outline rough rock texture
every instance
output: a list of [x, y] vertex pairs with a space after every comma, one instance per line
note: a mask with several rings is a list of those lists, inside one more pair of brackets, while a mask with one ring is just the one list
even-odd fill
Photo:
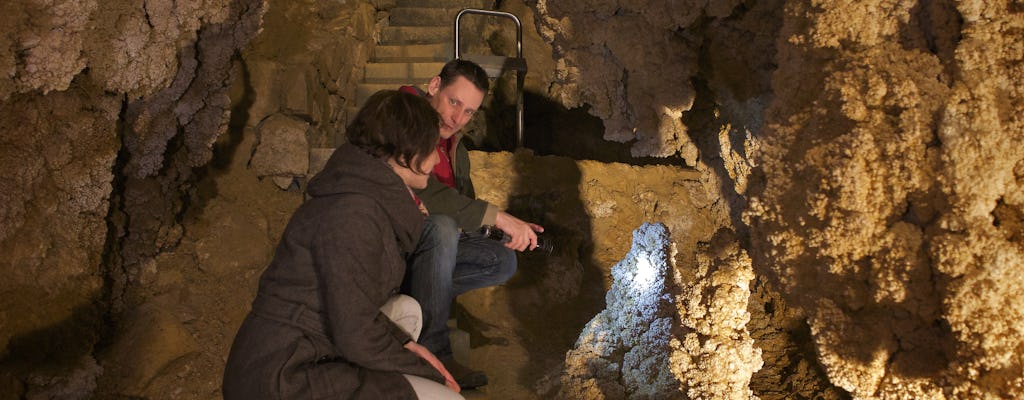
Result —
[[779, 68], [773, 78], [774, 100], [766, 114], [762, 147], [755, 157], [759, 166], [748, 193], [753, 197], [749, 218], [755, 259], [793, 306], [808, 317], [811, 337], [830, 381], [857, 397], [904, 398], [938, 398], [1019, 397], [1024, 395], [1024, 365], [1017, 355], [1024, 346], [1024, 282], [1018, 273], [1024, 264], [1019, 225], [1022, 208], [1024, 149], [1024, 94], [1019, 83], [1024, 76], [1020, 39], [1024, 23], [1021, 5], [1010, 2], [947, 2], [877, 1], [838, 3], [788, 1], [778, 45]]
[[[167, 14], [167, 18], [193, 17], [202, 20], [210, 18], [211, 22], [195, 33], [194, 45], [182, 47], [174, 60], [161, 60], [178, 64], [164, 87], [140, 97], [127, 97], [123, 118], [125, 161], [118, 171], [124, 180], [112, 217], [116, 221], [113, 253], [112, 294], [113, 310], [118, 313], [143, 302], [147, 294], [133, 289], [141, 272], [159, 252], [174, 249], [184, 233], [180, 221], [197, 178], [193, 169], [207, 164], [213, 156], [213, 142], [228, 130], [231, 103], [230, 92], [233, 77], [238, 77], [231, 61], [238, 50], [248, 44], [259, 31], [266, 4], [260, 0], [193, 5], [182, 10], [194, 10], [196, 14]], [[125, 7], [122, 13], [106, 17], [131, 21], [144, 20], [149, 14]], [[117, 25], [128, 30], [135, 22]], [[226, 12], [226, 20], [216, 18]]]
[[94, 380], [98, 372], [91, 357], [92, 344], [98, 339], [104, 281], [101, 267], [107, 231], [108, 198], [112, 189], [112, 170], [118, 147], [116, 128], [119, 106], [118, 98], [86, 86], [73, 90], [37, 95], [14, 94], [9, 102], [0, 103], [0, 191], [0, 271], [4, 278], [0, 283], [0, 389], [0, 393], [19, 391], [18, 372], [33, 370], [37, 372], [34, 382], [62, 382], [49, 375], [66, 373], [62, 368], [82, 369], [84, 379]]
[[0, 69], [3, 83], [0, 83], [0, 100], [8, 100], [13, 93], [24, 93], [38, 90], [44, 94], [54, 90], [66, 90], [74, 78], [89, 63], [83, 49], [92, 28], [89, 24], [89, 16], [97, 10], [97, 2], [93, 0], [69, 0], [65, 1], [9, 1], [0, 6], [1, 22], [5, 33], [0, 40]]
[[728, 209], [715, 194], [717, 182], [698, 172], [678, 167], [657, 165], [637, 166], [619, 163], [605, 163], [551, 156], [535, 156], [528, 149], [515, 152], [471, 152], [472, 176], [478, 197], [512, 213], [545, 226], [557, 242], [559, 236], [585, 235], [587, 240], [569, 245], [589, 254], [594, 266], [603, 270], [606, 286], [611, 283], [609, 271], [630, 248], [631, 232], [626, 226], [637, 226], [647, 221], [662, 221], [674, 236], [682, 254], [694, 254], [697, 241], [707, 240], [721, 226], [728, 223]]
[[[290, 183], [294, 177], [304, 177], [309, 169], [310, 153], [307, 135], [309, 124], [303, 121], [276, 114], [264, 120], [258, 127], [256, 131], [259, 141], [251, 159], [250, 164], [260, 178], [270, 176], [284, 178]], [[282, 187], [288, 188], [289, 184]]]
[[697, 172], [670, 166], [633, 166], [626, 164], [574, 160], [562, 157], [533, 155], [529, 151], [488, 153], [473, 151], [470, 155], [473, 166], [473, 179], [479, 196], [527, 220], [537, 222], [546, 228], [544, 236], [554, 243], [554, 255], [522, 254], [518, 274], [505, 285], [471, 292], [460, 297], [460, 328], [470, 332], [473, 343], [472, 364], [487, 370], [492, 382], [484, 392], [492, 398], [558, 398], [565, 352], [572, 348], [585, 324], [603, 309], [604, 300], [613, 280], [611, 268], [628, 252], [632, 237], [629, 229], [650, 221], [665, 221], [684, 265], [692, 265], [698, 242], [706, 241], [729, 220], [727, 207], [714, 194], [718, 183]]
[[[660, 166], [582, 161], [520, 153], [473, 154], [481, 196], [547, 228], [558, 249], [553, 256], [524, 255], [519, 274], [506, 286], [473, 292], [461, 298], [460, 323], [471, 334], [473, 363], [491, 372], [492, 384], [480, 391], [494, 398], [540, 398], [560, 390], [562, 356], [596, 313], [612, 280], [609, 268], [628, 250], [629, 229], [647, 221], [663, 221], [679, 249], [676, 272], [681, 278], [679, 304], [704, 299], [678, 312], [685, 351], [672, 354], [674, 374], [697, 398], [711, 392], [743, 397], [745, 383], [760, 398], [1023, 398], [1024, 293], [1024, 182], [1023, 7], [1019, 1], [954, 0], [825, 2], [816, 0], [644, 1], [500, 1], [507, 10], [531, 11], [526, 34], [530, 57], [552, 56], [529, 64], [533, 129], [560, 133], [545, 154], [611, 154], [610, 160], [635, 162], [627, 154], [662, 157]], [[0, 296], [0, 398], [218, 398], [223, 357], [289, 213], [302, 199], [296, 191], [279, 191], [247, 167], [256, 143], [253, 128], [270, 116], [308, 122], [306, 142], [313, 148], [337, 144], [362, 69], [392, 1], [278, 1], [242, 0], [168, 1], [24, 0], [0, 2], [0, 252]], [[508, 46], [508, 39], [484, 29], [488, 46]], [[713, 235], [720, 227], [732, 225], [736, 238]], [[592, 130], [623, 144], [591, 140]], [[756, 373], [755, 346], [765, 363]]]
[[310, 126], [308, 141], [311, 147], [332, 147], [343, 142], [340, 138], [352, 107], [356, 105], [356, 84], [363, 78], [363, 67], [372, 54], [377, 32], [383, 27], [385, 14], [377, 15], [377, 9], [368, 1], [331, 2], [311, 0], [276, 2], [266, 17], [262, 33], [242, 54], [245, 73], [244, 85], [238, 88], [239, 102], [245, 106], [245, 124], [255, 126], [268, 117], [277, 114], [309, 122]]
[[612, 267], [613, 281], [606, 297], [606, 308], [588, 322], [572, 350], [567, 353], [559, 398], [574, 399], [626, 399], [716, 398], [741, 399], [756, 398], [750, 388], [751, 376], [762, 367], [761, 351], [746, 328], [751, 315], [747, 308], [754, 274], [750, 260], [727, 229], [722, 230], [697, 254], [695, 266], [676, 266], [675, 248], [668, 231], [660, 224], [645, 224], [633, 232], [633, 246], [623, 260]]
[[[687, 35], [684, 28], [696, 23], [703, 12], [719, 16], [728, 15], [735, 2], [720, 2], [710, 6], [701, 1], [683, 5], [660, 2], [551, 2], [540, 0], [536, 6], [541, 35], [554, 47], [556, 64], [554, 83], [547, 93], [567, 107], [577, 107], [585, 103], [591, 107], [590, 112], [604, 121], [606, 139], [620, 142], [633, 141], [632, 155], [664, 157], [678, 154], [688, 165], [695, 165], [698, 153], [679, 117], [693, 105], [696, 93], [690, 81], [697, 73], [697, 38]], [[665, 12], [666, 8], [685, 12]], [[634, 40], [620, 40], [627, 35]]]
[[[229, 147], [231, 156], [222, 164], [214, 164], [197, 184], [193, 205], [182, 217], [183, 235], [177, 246], [156, 256], [140, 270], [136, 290], [146, 293], [144, 303], [127, 312], [118, 328], [115, 342], [96, 356], [107, 370], [98, 380], [96, 398], [200, 399], [221, 399], [220, 388], [224, 364], [231, 342], [254, 297], [259, 274], [271, 259], [276, 243], [291, 213], [303, 200], [297, 191], [282, 191], [267, 180], [261, 182], [253, 169], [247, 168], [249, 151], [255, 142], [255, 135], [249, 129], [238, 144]], [[229, 143], [231, 139], [226, 135], [219, 138], [218, 145]]]
[[763, 367], [761, 344], [752, 338], [747, 325], [752, 318], [748, 307], [754, 273], [751, 260], [728, 229], [721, 229], [712, 239], [709, 244], [698, 253], [693, 268], [677, 268], [677, 279], [681, 288], [677, 296], [678, 316], [683, 334], [677, 337], [681, 344], [673, 349], [670, 368], [683, 384], [684, 391], [689, 398], [751, 399], [756, 397], [750, 387], [752, 375]]
[[623, 260], [611, 268], [613, 282], [606, 296], [606, 307], [585, 325], [573, 349], [566, 353], [565, 370], [561, 378], [562, 387], [558, 397], [568, 399], [662, 399], [680, 397], [679, 383], [669, 364], [669, 356], [681, 343], [673, 337], [672, 331], [679, 328], [673, 321], [675, 293], [671, 285], [674, 266], [674, 247], [666, 228], [659, 224], [644, 224], [633, 232], [632, 247]]
[[746, 327], [760, 352], [763, 365], [750, 379], [750, 388], [760, 399], [777, 399], [810, 398], [833, 400], [849, 398], [849, 394], [831, 383], [820, 364], [813, 344], [810, 338], [810, 328], [797, 309], [788, 305], [783, 294], [773, 288], [765, 275], [757, 275], [751, 283], [751, 292], [748, 304], [750, 319]]
[[125, 309], [137, 274], [132, 271], [145, 257], [173, 245], [182, 232], [177, 222], [194, 168], [209, 162], [213, 140], [227, 129], [231, 57], [257, 33], [265, 4], [258, 0], [173, 2], [19, 1], [0, 4], [0, 98], [2, 201], [0, 244], [6, 256], [0, 264], [0, 272], [7, 278], [0, 287], [4, 303], [0, 337], [0, 395], [33, 398], [90, 398], [104, 369], [92, 356], [98, 342], [112, 340], [110, 321]]

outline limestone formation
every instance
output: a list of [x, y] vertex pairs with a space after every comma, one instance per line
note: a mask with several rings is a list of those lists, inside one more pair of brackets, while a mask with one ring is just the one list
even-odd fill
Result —
[[[0, 387], [19, 387], [10, 369], [30, 370], [25, 365], [35, 365], [33, 382], [55, 383], [52, 388], [36, 388], [42, 392], [62, 392], [56, 386], [67, 384], [85, 390], [98, 372], [90, 350], [99, 333], [95, 331], [103, 310], [97, 305], [103, 298], [104, 274], [102, 268], [108, 226], [106, 220], [113, 183], [112, 170], [118, 150], [116, 125], [119, 103], [116, 98], [86, 87], [74, 91], [54, 92], [38, 96], [13, 95], [18, 101], [0, 103], [0, 191], [0, 272], [4, 278], [0, 282]], [[80, 398], [83, 392], [72, 389], [66, 398]], [[82, 376], [64, 379], [63, 374]], [[38, 366], [49, 366], [45, 372]]]
[[574, 399], [664, 399], [680, 397], [680, 384], [669, 365], [669, 355], [681, 344], [671, 333], [677, 329], [673, 322], [674, 294], [670, 286], [674, 264], [674, 248], [665, 226], [658, 224], [645, 224], [634, 231], [632, 247], [626, 257], [611, 269], [613, 281], [606, 297], [606, 309], [596, 315], [584, 328], [573, 349], [567, 353], [565, 371], [561, 379], [562, 388], [559, 398]]
[[789, 2], [779, 44], [779, 67], [774, 77], [775, 99], [766, 114], [766, 127], [755, 178], [764, 182], [748, 191], [754, 198], [750, 210], [752, 253], [789, 301], [809, 318], [812, 338], [830, 380], [857, 397], [891, 398], [1021, 396], [1023, 363], [1016, 355], [1024, 342], [1022, 282], [1018, 273], [1024, 262], [1020, 239], [1011, 228], [1022, 210], [1020, 165], [1024, 162], [1024, 127], [1019, 116], [1024, 98], [1019, 81], [1024, 75], [1018, 38], [1024, 23], [1019, 7], [1004, 3], [964, 1], [952, 3], [876, 2], [818, 5]]
[[[697, 74], [697, 45], [694, 38], [679, 34], [680, 29], [693, 24], [705, 8], [710, 12], [728, 12], [730, 5], [707, 6], [702, 2], [669, 5], [658, 1], [622, 4], [614, 1], [596, 3], [539, 1], [536, 7], [541, 34], [554, 48], [556, 62], [554, 83], [548, 93], [568, 108], [586, 104], [591, 107], [590, 112], [603, 120], [605, 125], [605, 139], [619, 142], [636, 141], [632, 146], [632, 155], [663, 157], [678, 155], [689, 165], [696, 165], [698, 153], [679, 117], [692, 107], [696, 93], [689, 80]], [[624, 36], [632, 37], [636, 42], [619, 40]], [[666, 13], [665, 8], [683, 12]]]
[[612, 267], [613, 282], [606, 296], [606, 307], [585, 326], [573, 349], [567, 353], [559, 398], [572, 399], [652, 399], [699, 398], [756, 399], [750, 388], [751, 376], [762, 367], [761, 351], [755, 344], [746, 327], [750, 317], [747, 307], [754, 275], [750, 259], [725, 230], [713, 239], [714, 247], [700, 252], [692, 269], [675, 263], [675, 247], [667, 230], [660, 224], [645, 224], [633, 232], [633, 246], [622, 261]]
[[680, 289], [677, 299], [677, 313], [683, 332], [678, 339], [682, 345], [672, 350], [671, 369], [682, 383], [688, 398], [757, 399], [751, 388], [752, 375], [763, 367], [761, 344], [755, 342], [748, 327], [751, 317], [748, 307], [752, 291], [751, 284], [754, 279], [754, 270], [750, 259], [728, 229], [721, 229], [711, 240], [708, 246], [698, 253], [693, 269], [684, 267], [676, 268]]
[[[471, 334], [471, 362], [491, 368], [492, 383], [480, 391], [493, 398], [535, 398], [541, 395], [649, 397], [674, 384], [680, 397], [789, 398], [1024, 398], [1024, 279], [1024, 83], [1024, 10], [1018, 1], [600, 0], [490, 2], [525, 15], [530, 128], [558, 135], [537, 139], [544, 149], [471, 154], [479, 197], [546, 227], [560, 254], [523, 256], [519, 274], [505, 286], [468, 293], [460, 299], [460, 326]], [[364, 67], [390, 18], [395, 1], [227, 0], [182, 1], [16, 0], [0, 2], [0, 255], [0, 398], [218, 398], [223, 358], [288, 216], [303, 199], [298, 191], [281, 191], [247, 168], [252, 160], [265, 174], [291, 180], [318, 168], [319, 154], [341, 142]], [[562, 380], [564, 356], [588, 320], [615, 321], [600, 305], [615, 282], [611, 268], [629, 250], [630, 230], [646, 221], [662, 221], [678, 251], [655, 319], [644, 320], [648, 335], [601, 336], [595, 321], [573, 356], [603, 354], [596, 345], [630, 343], [630, 349], [588, 366], [571, 361], [572, 376]], [[258, 124], [271, 116], [302, 122], [307, 151], [292, 150], [294, 165], [253, 156]], [[508, 52], [510, 39], [493, 26], [483, 25], [473, 45]], [[508, 122], [502, 99], [495, 99], [474, 126], [490, 129]], [[135, 370], [118, 368], [152, 350], [157, 354]]]
[[52, 396], [64, 398], [89, 398], [102, 367], [93, 358], [94, 346], [108, 330], [100, 325], [124, 306], [134, 275], [125, 265], [142, 266], [142, 258], [173, 246], [182, 232], [177, 220], [193, 169], [210, 161], [213, 140], [227, 129], [231, 58], [258, 31], [264, 6], [260, 1], [156, 2], [152, 3], [73, 1], [4, 1], [0, 42], [0, 138], [0, 173], [3, 181], [0, 244], [6, 256], [0, 263], [0, 271], [6, 278], [0, 287], [4, 304], [0, 334], [0, 387], [3, 395]]

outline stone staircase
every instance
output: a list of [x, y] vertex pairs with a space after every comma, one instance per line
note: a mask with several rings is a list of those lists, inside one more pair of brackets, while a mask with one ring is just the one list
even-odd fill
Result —
[[[347, 108], [346, 112], [350, 119], [371, 95], [381, 90], [396, 89], [404, 85], [415, 86], [425, 90], [429, 80], [439, 72], [443, 65], [453, 57], [453, 23], [458, 12], [465, 8], [489, 9], [494, 1], [480, 0], [392, 0], [389, 24], [382, 33], [373, 55], [365, 67], [363, 80], [356, 85], [356, 104]], [[334, 137], [334, 147], [311, 149], [309, 177], [313, 175], [323, 167], [335, 147], [345, 142], [343, 137]]]
[[396, 89], [403, 84], [424, 88], [429, 79], [436, 75], [444, 64], [453, 57], [453, 24], [456, 14], [463, 8], [484, 8], [494, 2], [483, 0], [395, 0], [395, 6], [390, 11], [390, 24], [382, 33], [380, 40], [370, 61], [366, 66], [363, 82], [357, 85], [356, 110], [371, 94], [384, 89]]

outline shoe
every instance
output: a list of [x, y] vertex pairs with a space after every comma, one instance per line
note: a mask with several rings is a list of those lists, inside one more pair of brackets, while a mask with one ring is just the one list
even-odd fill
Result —
[[459, 385], [461, 389], [471, 389], [487, 385], [488, 379], [485, 373], [481, 371], [474, 370], [455, 361], [454, 358], [443, 358], [441, 360], [445, 367]]

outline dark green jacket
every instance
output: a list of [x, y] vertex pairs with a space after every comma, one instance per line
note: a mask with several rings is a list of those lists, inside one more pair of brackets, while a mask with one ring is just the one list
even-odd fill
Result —
[[456, 134], [452, 169], [455, 177], [456, 189], [451, 188], [431, 176], [425, 189], [416, 191], [429, 212], [439, 214], [451, 216], [456, 222], [459, 227], [465, 231], [473, 231], [484, 225], [493, 225], [498, 211], [497, 207], [485, 201], [475, 198], [475, 192], [470, 175], [470, 163], [468, 151], [461, 141], [461, 134]]
[[399, 289], [406, 269], [405, 257], [416, 247], [423, 228], [423, 217], [403, 182], [385, 163], [346, 143], [337, 149], [323, 170], [310, 181], [308, 188], [309, 199], [294, 213], [285, 230], [271, 263], [261, 276], [257, 296], [233, 343], [224, 374], [223, 393], [225, 399], [417, 399], [414, 391], [402, 374], [418, 375], [443, 383], [443, 378], [433, 367], [403, 346], [411, 338], [378, 310]]

